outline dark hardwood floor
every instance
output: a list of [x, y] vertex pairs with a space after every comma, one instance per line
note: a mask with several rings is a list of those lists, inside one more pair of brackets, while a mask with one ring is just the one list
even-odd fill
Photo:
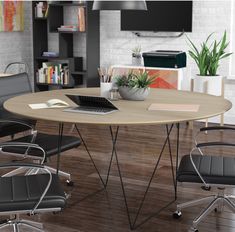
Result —
[[[61, 170], [70, 172], [75, 183], [75, 187], [68, 187], [62, 179], [65, 191], [71, 195], [66, 208], [62, 213], [56, 214], [52, 214], [36, 215], [30, 218], [44, 222], [46, 231], [57, 232], [79, 232], [128, 232], [130, 231], [117, 170], [116, 162], [114, 161], [111, 169], [109, 184], [106, 191], [98, 191], [102, 189], [102, 184], [85, 150], [83, 144], [79, 148], [64, 153], [61, 157]], [[166, 134], [164, 126], [158, 126], [128, 127], [122, 126], [120, 130], [117, 147], [126, 190], [127, 198], [131, 214], [133, 220], [141, 199], [146, 187]], [[213, 188], [211, 192], [201, 190], [200, 185], [178, 184], [178, 200], [146, 223], [135, 230], [137, 232], [184, 232], [188, 230], [194, 217], [199, 213], [203, 206], [185, 209], [182, 218], [178, 220], [172, 218], [172, 214], [175, 210], [176, 202], [183, 202], [208, 195], [217, 190]], [[144, 220], [149, 215], [162, 207], [165, 203], [174, 199], [169, 153], [167, 148], [159, 164], [156, 177], [154, 178], [144, 206], [138, 221]], [[108, 127], [78, 125], [102, 175], [106, 175], [112, 146]], [[217, 213], [213, 212], [199, 225], [199, 232], [230, 232], [235, 231], [235, 215], [226, 209], [223, 213]], [[194, 143], [192, 137], [193, 131], [183, 124], [180, 131], [180, 156], [189, 153]], [[39, 122], [37, 126], [39, 131], [45, 131], [51, 133], [57, 133], [58, 127], [56, 123]], [[221, 133], [212, 136], [209, 134], [202, 134], [202, 140], [218, 139], [234, 140], [234, 136], [230, 131], [228, 135]], [[176, 130], [174, 129], [171, 138], [172, 151], [175, 155], [176, 148], [175, 144], [176, 136]], [[233, 149], [225, 150], [217, 149], [212, 152], [219, 155], [222, 154], [233, 154]], [[65, 133], [76, 134], [75, 130], [71, 133], [71, 125], [65, 125]], [[194, 127], [194, 132], [205, 124], [197, 123]], [[56, 166], [56, 157], [53, 157], [50, 166]], [[10, 158], [2, 157], [1, 162], [5, 161]], [[226, 191], [233, 193], [232, 188]]]

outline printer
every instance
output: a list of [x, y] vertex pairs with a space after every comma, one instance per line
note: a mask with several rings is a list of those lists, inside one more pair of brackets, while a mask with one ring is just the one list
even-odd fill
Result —
[[144, 61], [144, 66], [149, 67], [154, 67], [173, 68], [179, 68], [186, 67], [186, 53], [182, 51], [177, 51], [161, 50], [158, 50], [154, 51], [146, 52], [142, 54]]

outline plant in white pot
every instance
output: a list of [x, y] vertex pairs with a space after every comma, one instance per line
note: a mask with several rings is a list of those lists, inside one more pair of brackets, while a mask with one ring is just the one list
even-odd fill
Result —
[[205, 42], [202, 43], [199, 50], [192, 41], [188, 37], [189, 45], [191, 49], [188, 54], [193, 58], [196, 63], [199, 70], [199, 74], [194, 78], [194, 91], [206, 93], [221, 96], [222, 92], [222, 88], [223, 78], [222, 76], [217, 74], [218, 67], [221, 60], [233, 54], [225, 52], [226, 48], [227, 48], [229, 43], [227, 42], [226, 31], [225, 31], [221, 40], [218, 43], [215, 39], [211, 44], [209, 42], [213, 33], [208, 36]]
[[142, 57], [141, 50], [141, 46], [137, 46], [133, 48], [132, 51], [132, 65], [139, 66], [141, 66]]
[[145, 100], [147, 96], [148, 96], [150, 91], [150, 87], [149, 86], [155, 81], [156, 77], [157, 76], [150, 76], [145, 70], [144, 72], [140, 72], [136, 74], [132, 72], [130, 72], [126, 75], [119, 76], [115, 78], [116, 85], [118, 86], [119, 93], [122, 98], [128, 100]]

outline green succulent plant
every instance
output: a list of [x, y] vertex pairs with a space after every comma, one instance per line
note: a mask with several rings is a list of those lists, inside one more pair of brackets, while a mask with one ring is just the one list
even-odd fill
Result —
[[152, 76], [151, 77], [147, 71], [136, 73], [138, 74], [134, 74], [132, 70], [131, 72], [130, 72], [126, 75], [117, 76], [115, 79], [116, 79], [116, 83], [118, 87], [124, 86], [132, 88], [147, 88], [155, 81], [156, 77], [156, 75]]
[[226, 31], [225, 31], [222, 38], [218, 43], [216, 39], [215, 41], [209, 44], [209, 41], [211, 37], [214, 33], [212, 33], [207, 37], [206, 41], [201, 43], [201, 47], [199, 50], [196, 46], [191, 40], [187, 37], [188, 42], [191, 49], [188, 51], [189, 55], [193, 58], [197, 65], [199, 70], [199, 75], [204, 76], [216, 76], [219, 65], [220, 60], [225, 58], [231, 55], [233, 53], [226, 53], [225, 51], [228, 46], [229, 42], [227, 42], [227, 35]]

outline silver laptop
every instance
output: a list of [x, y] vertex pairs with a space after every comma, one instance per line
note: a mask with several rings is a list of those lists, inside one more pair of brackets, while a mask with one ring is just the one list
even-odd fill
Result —
[[75, 112], [93, 114], [98, 114], [102, 115], [107, 114], [114, 112], [118, 110], [118, 108], [112, 104], [109, 100], [103, 97], [92, 96], [76, 95], [66, 95], [68, 98], [78, 105], [77, 107], [73, 107], [67, 108], [63, 111], [70, 112]]

